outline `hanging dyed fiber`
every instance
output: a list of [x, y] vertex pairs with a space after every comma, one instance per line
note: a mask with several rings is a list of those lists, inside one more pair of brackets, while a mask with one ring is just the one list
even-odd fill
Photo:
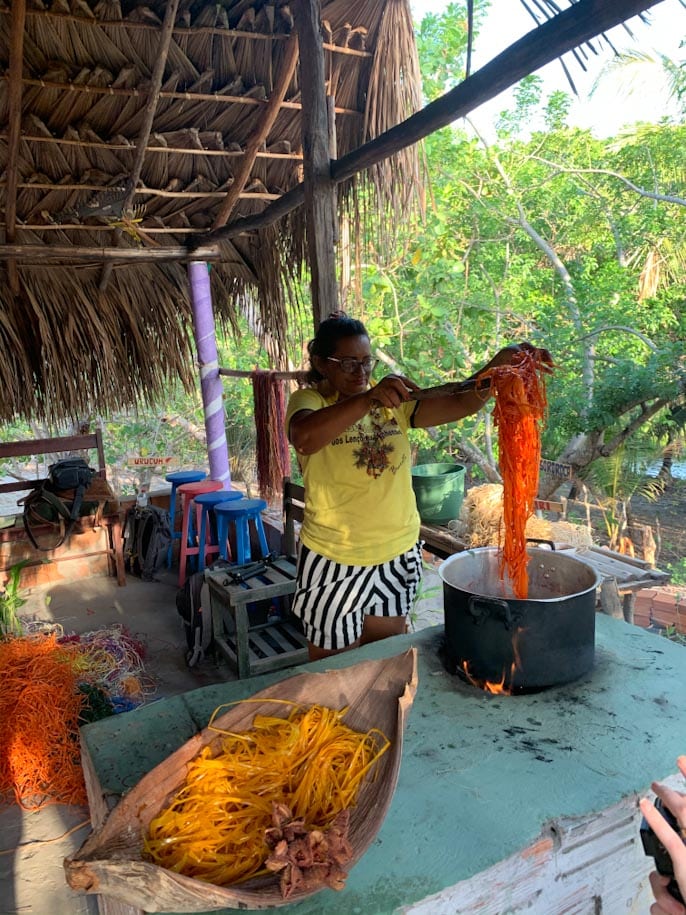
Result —
[[276, 376], [275, 372], [255, 370], [251, 375], [253, 387], [254, 411], [256, 431], [256, 455], [258, 487], [261, 495], [267, 502], [271, 502], [281, 491], [284, 477], [290, 475], [290, 455], [285, 430], [285, 396], [284, 381]]
[[504, 540], [501, 553], [501, 579], [507, 573], [511, 581], [515, 597], [526, 600], [528, 593], [528, 580], [525, 524], [533, 513], [538, 487], [541, 446], [540, 431], [547, 404], [545, 385], [545, 368], [538, 352], [523, 351], [517, 360], [510, 365], [497, 366], [482, 373], [480, 377], [490, 377], [495, 400], [494, 419], [499, 435], [499, 464], [503, 482], [503, 508]]

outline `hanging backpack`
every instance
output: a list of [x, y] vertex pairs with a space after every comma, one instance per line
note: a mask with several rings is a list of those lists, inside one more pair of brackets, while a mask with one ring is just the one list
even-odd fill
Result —
[[205, 656], [213, 643], [213, 634], [212, 619], [208, 600], [205, 609], [203, 613], [203, 590], [205, 583], [204, 572], [200, 571], [188, 576], [183, 586], [177, 591], [176, 600], [177, 610], [183, 621], [187, 648], [185, 655], [186, 662], [188, 667], [195, 667]]
[[[214, 638], [212, 617], [209, 596], [209, 589], [206, 584], [205, 570], [191, 574], [187, 577], [183, 586], [177, 590], [176, 601], [177, 610], [183, 621], [187, 647], [185, 656], [188, 667], [195, 667], [213, 648]], [[218, 559], [207, 568], [207, 572], [226, 569], [230, 575], [235, 567], [228, 560]]]
[[[91, 511], [96, 503], [84, 503], [84, 496], [96, 474], [96, 470], [90, 467], [84, 459], [76, 457], [58, 461], [49, 467], [49, 476], [23, 499], [23, 523], [28, 537], [34, 547], [42, 551], [50, 551], [58, 548], [68, 539], [77, 521], [82, 513]], [[40, 544], [33, 529], [45, 527], [52, 528], [48, 545]]]
[[155, 581], [157, 573], [165, 564], [171, 540], [171, 529], [169, 512], [154, 505], [148, 505], [144, 507], [135, 506], [127, 511], [123, 531], [125, 567], [130, 573], [140, 577], [145, 581]]

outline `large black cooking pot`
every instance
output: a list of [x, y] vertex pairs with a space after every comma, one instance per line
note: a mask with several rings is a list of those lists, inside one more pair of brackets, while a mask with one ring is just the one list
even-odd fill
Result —
[[574, 680], [592, 668], [594, 660], [596, 590], [600, 580], [594, 569], [581, 561], [548, 549], [528, 547], [529, 595], [527, 599], [515, 599], [509, 580], [500, 580], [500, 553], [494, 546], [457, 553], [444, 561], [438, 571], [443, 582], [446, 650], [449, 669], [466, 672], [475, 680], [501, 684], [513, 691], [540, 689]]

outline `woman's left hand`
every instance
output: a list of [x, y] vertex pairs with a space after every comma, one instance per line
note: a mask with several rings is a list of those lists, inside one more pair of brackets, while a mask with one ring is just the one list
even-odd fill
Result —
[[526, 341], [518, 344], [510, 344], [499, 351], [488, 364], [485, 368], [489, 368], [501, 365], [509, 365], [517, 362], [522, 353], [527, 353], [536, 357], [543, 370], [546, 374], [551, 374], [554, 367], [554, 363], [551, 354], [547, 349], [536, 347]]
[[[653, 783], [651, 787], [655, 793], [676, 818], [680, 832], [674, 830], [649, 799], [643, 797], [639, 806], [647, 822], [670, 856], [675, 877], [683, 898], [686, 898], [686, 794], [659, 783]], [[656, 902], [651, 908], [651, 915], [684, 915], [686, 908], [669, 894], [667, 887], [669, 880], [654, 872], [649, 876]], [[680, 756], [676, 761], [681, 774], [686, 776], [686, 756]]]

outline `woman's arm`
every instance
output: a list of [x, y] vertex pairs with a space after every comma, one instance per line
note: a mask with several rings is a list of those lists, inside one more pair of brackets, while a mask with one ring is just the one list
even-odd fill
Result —
[[475, 413], [482, 408], [491, 395], [489, 379], [480, 380], [480, 375], [490, 369], [500, 365], [508, 365], [514, 363], [522, 351], [537, 352], [545, 370], [551, 372], [553, 363], [550, 353], [544, 349], [538, 349], [527, 343], [509, 345], [502, 349], [487, 363], [467, 380], [475, 380], [475, 386], [473, 390], [422, 400], [414, 414], [414, 427], [424, 428], [459, 420]]

